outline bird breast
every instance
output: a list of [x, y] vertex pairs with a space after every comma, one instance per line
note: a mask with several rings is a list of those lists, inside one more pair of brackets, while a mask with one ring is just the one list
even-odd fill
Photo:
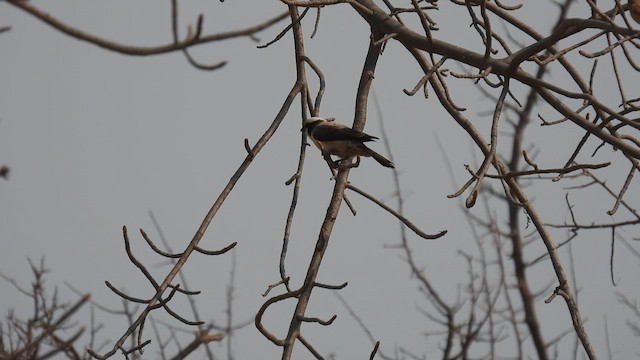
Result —
[[320, 142], [314, 140], [314, 142], [319, 149], [323, 152], [329, 154], [338, 156], [344, 158], [355, 156], [368, 156], [368, 154], [360, 147], [364, 146], [360, 143], [354, 141], [346, 140], [326, 141]]

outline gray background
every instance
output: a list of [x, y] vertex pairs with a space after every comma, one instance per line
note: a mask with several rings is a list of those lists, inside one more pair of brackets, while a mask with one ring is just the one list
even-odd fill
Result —
[[[284, 23], [259, 34], [260, 44], [244, 38], [196, 47], [191, 52], [202, 62], [230, 61], [224, 69], [210, 73], [193, 69], [179, 53], [148, 57], [125, 57], [67, 37], [9, 5], [0, 3], [0, 25], [13, 27], [0, 37], [0, 163], [11, 166], [10, 180], [0, 182], [0, 271], [27, 286], [32, 277], [25, 258], [46, 259], [49, 287], [59, 286], [61, 300], [73, 301], [76, 297], [62, 281], [91, 294], [94, 301], [117, 308], [121, 301], [103, 285], [105, 279], [139, 297], [151, 297], [152, 289], [124, 255], [121, 226], [128, 225], [136, 252], [159, 278], [169, 271], [166, 263], [152, 254], [137, 232], [138, 227], [159, 239], [147, 212], [153, 211], [175, 251], [187, 245], [208, 209], [244, 157], [243, 139], [253, 144], [273, 119], [295, 79], [291, 35], [265, 49], [255, 49], [278, 34]], [[402, 47], [390, 41], [379, 63], [374, 84], [404, 192], [406, 216], [429, 234], [448, 229], [447, 237], [429, 243], [410, 233], [410, 243], [430, 279], [449, 301], [455, 299], [467, 274], [459, 251], [478, 252], [458, 200], [445, 197], [455, 191], [436, 139], [442, 142], [459, 184], [468, 179], [463, 164], [477, 165], [482, 160], [463, 132], [440, 107], [436, 99], [403, 95], [402, 88], [411, 89], [422, 75], [418, 67]], [[399, 242], [398, 221], [356, 194], [349, 194], [359, 213], [354, 217], [343, 206], [318, 280], [333, 284], [350, 282], [341, 293], [364, 320], [386, 353], [393, 353], [396, 345], [438, 359], [440, 339], [422, 334], [439, 328], [415, 309], [431, 309], [418, 291], [399, 250], [386, 248]], [[300, 139], [300, 113], [297, 99], [283, 124], [236, 186], [200, 245], [213, 250], [237, 240], [235, 320], [250, 320], [264, 300], [259, 294], [278, 279], [278, 257], [292, 189], [283, 184], [295, 171]], [[599, 355], [606, 358], [604, 320], [608, 321], [614, 358], [627, 359], [638, 353], [637, 342], [624, 322], [632, 314], [617, 303], [616, 291], [638, 298], [638, 260], [619, 244], [615, 259], [617, 287], [611, 285], [609, 270], [610, 237], [608, 231], [583, 232], [574, 242], [575, 265], [581, 292], [579, 298], [588, 331]], [[317, 37], [310, 39], [314, 15], [304, 20], [307, 53], [324, 72], [328, 83], [321, 114], [351, 124], [355, 93], [368, 43], [368, 26], [348, 5], [324, 8]], [[120, 2], [86, 2], [60, 1], [34, 3], [62, 20], [89, 33], [131, 45], [160, 45], [171, 41], [169, 5], [152, 1]], [[317, 149], [309, 148], [287, 265], [295, 285], [301, 283], [334, 184]], [[303, 331], [324, 356], [334, 352], [341, 359], [367, 358], [372, 346], [331, 291], [314, 291], [308, 315], [324, 318], [339, 315], [332, 327], [305, 326]], [[201, 1], [181, 4], [181, 33], [201, 12], [205, 15], [204, 34], [244, 28], [286, 10], [278, 1], [258, 2], [250, 9], [241, 1], [214, 2]], [[224, 322], [224, 294], [233, 255], [210, 258], [195, 255], [186, 266], [191, 288], [202, 290], [198, 303], [203, 318]], [[550, 129], [533, 124], [526, 133], [539, 148], [538, 163], [547, 167], [562, 166], [582, 134], [567, 123]], [[443, 1], [434, 17], [442, 30], [436, 35], [482, 52], [465, 11]], [[580, 181], [553, 183], [545, 179], [527, 188], [546, 221], [561, 222], [568, 217], [563, 186], [576, 185]], [[466, 113], [487, 136], [494, 102], [480, 95], [467, 80], [451, 80], [453, 99], [468, 109]], [[370, 159], [352, 172], [350, 181], [390, 204], [395, 204], [391, 173]], [[277, 358], [281, 352], [249, 325], [233, 337], [236, 358]], [[563, 300], [543, 304], [546, 293], [537, 303], [547, 341], [571, 327]], [[605, 214], [614, 201], [599, 192], [583, 191], [572, 197], [584, 222], [609, 220]], [[525, 2], [525, 13], [545, 35], [555, 18], [556, 6], [546, 2]], [[3, 315], [11, 308], [29, 315], [29, 302], [6, 282], [0, 284], [0, 311]], [[265, 322], [273, 332], [284, 337], [294, 302], [272, 306]], [[555, 282], [550, 263], [544, 261], [529, 271], [534, 291]], [[118, 338], [126, 328], [124, 320], [99, 316], [106, 326], [99, 336], [100, 341]], [[609, 185], [618, 190], [628, 171], [627, 164], [614, 165]], [[372, 106], [366, 131], [379, 136], [379, 117]], [[545, 251], [540, 240], [527, 247], [529, 261]], [[606, 147], [593, 162], [609, 161], [619, 156]], [[586, 4], [574, 7], [574, 16], [590, 16]], [[630, 98], [638, 94], [637, 81], [628, 81]], [[574, 340], [566, 340], [560, 358], [568, 355]], [[638, 199], [636, 179], [626, 199]], [[616, 97], [614, 85], [596, 90]], [[310, 357], [298, 343], [295, 358]], [[636, 232], [619, 231], [626, 240], [639, 236]], [[565, 239], [565, 232], [553, 232], [557, 242]], [[184, 299], [175, 304], [187, 316]], [[551, 79], [561, 84], [563, 75], [553, 73]], [[497, 202], [494, 211], [501, 215], [505, 207]], [[629, 79], [638, 79], [638, 73], [627, 71]], [[372, 147], [385, 153], [381, 141]], [[477, 205], [473, 213], [483, 215], [483, 208]], [[447, 63], [452, 70], [461, 71], [454, 63]], [[221, 354], [224, 345], [213, 345]], [[566, 250], [562, 254], [568, 269]], [[547, 110], [550, 119], [558, 116]]]

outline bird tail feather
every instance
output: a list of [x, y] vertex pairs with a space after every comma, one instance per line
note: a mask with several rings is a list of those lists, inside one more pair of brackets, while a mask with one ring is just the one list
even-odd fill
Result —
[[379, 163], [383, 166], [389, 168], [395, 168], [394, 164], [383, 156], [371, 149], [367, 147], [364, 147], [366, 153], [372, 157]]

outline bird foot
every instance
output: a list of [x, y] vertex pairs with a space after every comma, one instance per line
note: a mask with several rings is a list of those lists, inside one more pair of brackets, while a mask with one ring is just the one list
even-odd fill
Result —
[[351, 161], [351, 158], [341, 159], [333, 163], [334, 168], [338, 169], [339, 170], [344, 170], [358, 167], [360, 164], [360, 157], [356, 157], [356, 161], [354, 162]]

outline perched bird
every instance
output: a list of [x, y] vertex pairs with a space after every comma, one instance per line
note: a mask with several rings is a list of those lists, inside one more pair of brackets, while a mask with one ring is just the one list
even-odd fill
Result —
[[383, 166], [390, 168], [394, 168], [394, 164], [389, 160], [366, 146], [365, 142], [373, 141], [378, 138], [357, 130], [355, 130], [345, 125], [329, 121], [320, 117], [312, 117], [305, 120], [304, 125], [302, 130], [306, 130], [309, 136], [314, 143], [321, 151], [325, 159], [333, 166], [338, 167], [338, 165], [331, 159], [330, 155], [336, 155], [342, 160], [355, 156], [357, 158], [355, 166], [359, 163], [359, 156], [372, 157]]
[[631, 17], [638, 23], [640, 23], [640, 0], [629, 0], [628, 2], [628, 6], [630, 13]]

